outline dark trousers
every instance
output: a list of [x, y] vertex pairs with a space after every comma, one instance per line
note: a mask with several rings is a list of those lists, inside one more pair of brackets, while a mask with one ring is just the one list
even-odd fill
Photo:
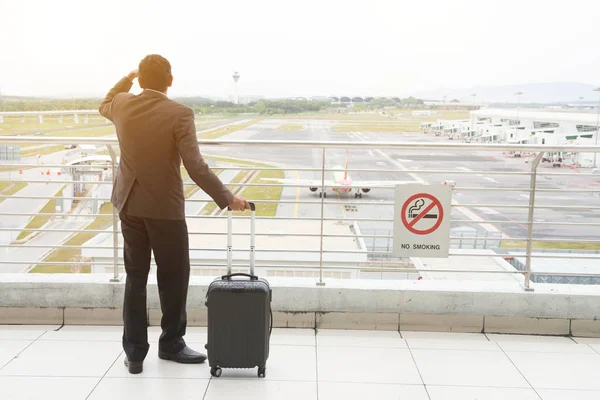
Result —
[[186, 346], [183, 337], [186, 331], [187, 318], [186, 313], [186, 303], [190, 272], [189, 243], [186, 220], [165, 220], [134, 217], [121, 212], [120, 217], [124, 242], [124, 260], [126, 275], [123, 317], [124, 321], [123, 348], [130, 361], [144, 361], [149, 349], [147, 328], [148, 324], [146, 287], [150, 268], [151, 251], [153, 251], [157, 269], [157, 280], [162, 313], [161, 327], [162, 333], [159, 339], [159, 351], [178, 352]]

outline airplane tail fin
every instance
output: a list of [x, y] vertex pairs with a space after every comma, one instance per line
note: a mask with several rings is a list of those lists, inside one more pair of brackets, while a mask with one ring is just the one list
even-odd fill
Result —
[[348, 176], [348, 150], [346, 150], [346, 154], [345, 167], [344, 180], [347, 180]]

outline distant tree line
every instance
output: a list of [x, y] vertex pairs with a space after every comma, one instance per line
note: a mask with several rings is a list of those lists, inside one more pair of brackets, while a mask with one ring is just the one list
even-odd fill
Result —
[[[423, 101], [412, 97], [402, 99], [397, 97], [389, 98], [358, 97], [352, 98], [346, 97], [315, 101], [311, 100], [295, 99], [267, 100], [263, 99], [246, 104], [237, 104], [227, 101], [217, 101], [201, 97], [187, 97], [183, 98], [174, 98], [174, 100], [191, 108], [197, 113], [206, 114], [239, 114], [254, 113], [263, 115], [284, 114], [295, 114], [307, 112], [317, 112], [340, 107], [346, 108], [352, 100], [354, 106], [358, 111], [378, 109], [385, 107], [411, 107], [423, 105]], [[9, 98], [1, 98], [0, 103], [0, 111], [34, 111], [98, 109], [102, 99], [98, 98], [64, 99]]]

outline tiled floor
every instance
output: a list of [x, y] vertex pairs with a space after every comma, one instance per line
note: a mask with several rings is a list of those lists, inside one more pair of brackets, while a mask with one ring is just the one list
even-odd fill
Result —
[[[257, 379], [255, 370], [224, 370], [221, 378], [211, 378], [208, 365], [182, 365], [159, 360], [156, 354], [159, 329], [150, 327], [151, 349], [142, 374], [134, 376], [129, 374], [124, 366], [121, 345], [121, 327], [45, 326], [0, 326], [0, 400], [58, 399], [63, 400], [199, 399], [216, 400], [220, 399], [351, 400], [355, 399], [462, 400], [480, 399], [549, 400], [600, 399], [600, 339], [444, 333], [322, 330], [316, 334], [311, 330], [275, 329], [271, 341], [271, 355], [268, 361], [266, 379]], [[189, 328], [186, 338], [191, 347], [203, 350], [206, 334], [205, 328]]]

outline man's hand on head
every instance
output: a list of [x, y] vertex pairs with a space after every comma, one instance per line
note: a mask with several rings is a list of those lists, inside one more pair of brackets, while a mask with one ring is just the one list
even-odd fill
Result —
[[133, 82], [133, 80], [137, 78], [139, 75], [139, 73], [137, 69], [132, 71], [128, 74], [127, 73], [127, 78]]
[[250, 209], [250, 206], [247, 200], [246, 201], [243, 197], [236, 195], [235, 194], [229, 206], [233, 211], [243, 211], [247, 209]]

